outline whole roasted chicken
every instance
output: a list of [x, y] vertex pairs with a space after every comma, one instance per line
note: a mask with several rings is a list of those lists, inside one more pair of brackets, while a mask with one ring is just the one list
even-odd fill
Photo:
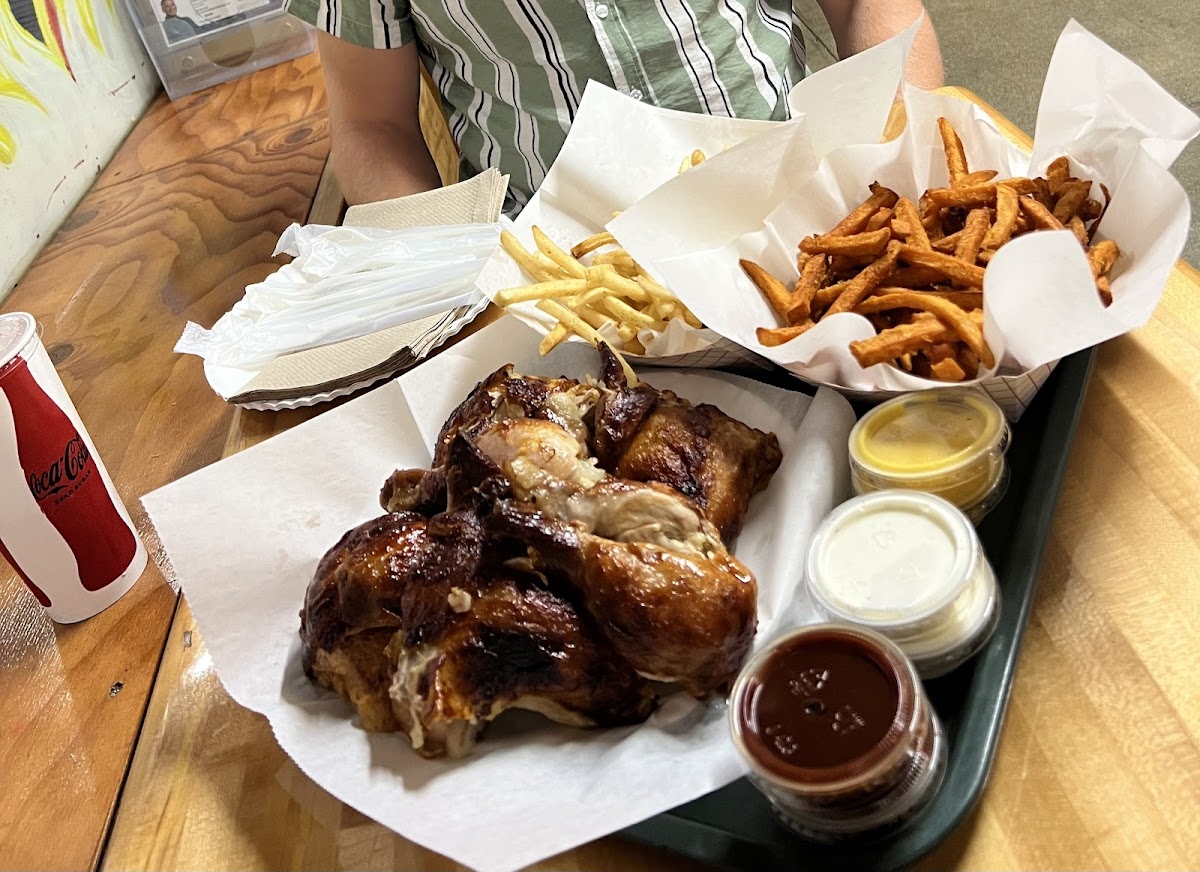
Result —
[[627, 383], [613, 355], [602, 347], [602, 379], [594, 383], [523, 376], [506, 366], [479, 384], [447, 420], [437, 441], [432, 469], [396, 471], [380, 491], [387, 514], [348, 532], [319, 564], [300, 617], [305, 666], [310, 677], [354, 703], [365, 730], [404, 730], [420, 754], [458, 756], [467, 752], [487, 722], [508, 708], [526, 708], [573, 727], [637, 723], [649, 715], [655, 698], [650, 680], [675, 683], [697, 697], [727, 690], [749, 649], [756, 627], [756, 583], [750, 572], [726, 549], [742, 526], [750, 496], [764, 487], [782, 459], [777, 440], [706, 406], [694, 406], [670, 393]]

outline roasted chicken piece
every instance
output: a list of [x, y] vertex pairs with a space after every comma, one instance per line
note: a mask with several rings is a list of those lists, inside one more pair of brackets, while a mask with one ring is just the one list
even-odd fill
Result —
[[777, 436], [751, 428], [709, 404], [694, 405], [669, 391], [659, 391], [648, 385], [629, 386], [621, 366], [607, 346], [601, 346], [603, 388], [594, 416], [592, 449], [600, 466], [616, 477], [640, 481], [663, 482], [692, 500], [716, 527], [727, 547], [731, 547], [740, 531], [752, 496], [764, 489], [781, 462], [782, 455]]
[[528, 546], [536, 567], [562, 572], [581, 591], [585, 604], [617, 652], [645, 677], [676, 683], [698, 698], [728, 690], [746, 657], [756, 631], [756, 583], [753, 574], [723, 548], [708, 555], [686, 548], [617, 540], [581, 531], [578, 527], [515, 501], [498, 503], [490, 525], [500, 534], [510, 536]]
[[388, 512], [411, 511], [431, 515], [453, 506], [447, 491], [446, 469], [450, 450], [457, 435], [477, 433], [500, 421], [525, 418], [547, 420], [559, 425], [585, 445], [590, 437], [590, 423], [600, 392], [598, 387], [568, 379], [519, 375], [509, 363], [479, 383], [447, 419], [438, 436], [431, 470], [398, 470], [385, 482], [380, 494], [380, 504]]
[[605, 475], [571, 434], [549, 421], [524, 419], [502, 421], [476, 437], [475, 448], [496, 467], [485, 479], [504, 475], [514, 499], [498, 501], [492, 528], [528, 546], [537, 568], [562, 571], [581, 592], [585, 606], [619, 652], [645, 677], [679, 683], [697, 697], [727, 688], [743, 662], [756, 628], [756, 583], [751, 573], [727, 552], [717, 531], [686, 498], [663, 484], [626, 481]]
[[387, 514], [350, 531], [324, 556], [309, 587], [301, 619], [304, 665], [309, 677], [355, 704], [365, 730], [404, 730], [423, 757], [465, 755], [486, 723], [508, 708], [525, 708], [572, 726], [602, 726], [638, 723], [648, 716], [654, 703], [650, 686], [614, 650], [586, 612], [577, 607], [568, 589], [561, 593], [546, 586], [542, 577], [513, 568], [510, 552], [486, 541], [478, 516], [468, 511], [425, 517], [412, 513]]

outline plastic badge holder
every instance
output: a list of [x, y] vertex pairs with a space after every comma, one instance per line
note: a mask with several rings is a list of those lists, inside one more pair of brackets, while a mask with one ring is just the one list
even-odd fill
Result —
[[[218, 19], [204, 18], [209, 7], [191, 0], [124, 0], [129, 14], [171, 100], [175, 100], [192, 93], [311, 53], [315, 48], [314, 32], [307, 24], [287, 14], [285, 0], [228, 0], [222, 8], [226, 15]], [[167, 10], [173, 11], [172, 20], [167, 21]]]
[[853, 428], [849, 440], [852, 485], [858, 494], [889, 488], [913, 489], [935, 494], [958, 506], [976, 524], [1004, 497], [1010, 479], [1005, 457], [1011, 431], [1001, 409], [981, 391], [956, 388], [941, 388], [904, 395], [888, 401], [867, 412]]
[[870, 628], [894, 641], [915, 664], [922, 678], [935, 678], [947, 674], [980, 651], [997, 626], [1000, 596], [996, 578], [971, 523], [960, 510], [938, 497], [917, 491], [887, 490], [852, 498], [833, 511], [816, 531], [808, 556], [807, 581], [816, 608], [828, 618]]

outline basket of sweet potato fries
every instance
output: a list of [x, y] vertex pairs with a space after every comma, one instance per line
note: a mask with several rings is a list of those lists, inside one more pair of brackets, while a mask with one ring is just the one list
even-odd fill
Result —
[[1021, 235], [1042, 230], [1071, 230], [1086, 253], [1100, 299], [1106, 307], [1113, 301], [1108, 274], [1121, 255], [1115, 241], [1093, 239], [1110, 196], [1102, 183], [1104, 202], [1091, 197], [1093, 182], [1072, 176], [1069, 158], [1061, 156], [1051, 162], [1043, 176], [999, 178], [997, 170], [970, 170], [959, 134], [945, 117], [938, 119], [938, 130], [944, 146], [949, 186], [925, 191], [916, 203], [877, 183], [870, 184], [869, 196], [828, 232], [803, 238], [797, 249], [798, 280], [790, 286], [753, 261], [742, 258], [739, 264], [767, 300], [780, 323], [757, 328], [757, 339], [765, 346], [778, 346], [812, 329], [822, 318], [842, 313], [865, 315], [877, 332], [873, 337], [849, 342], [850, 352], [863, 367], [886, 363], [924, 378], [948, 382], [968, 381], [997, 363], [983, 334], [984, 278], [989, 261], [1003, 246]]

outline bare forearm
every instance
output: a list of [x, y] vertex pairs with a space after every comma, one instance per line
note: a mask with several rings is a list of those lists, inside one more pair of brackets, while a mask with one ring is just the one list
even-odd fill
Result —
[[[828, 20], [837, 45], [840, 58], [848, 57], [894, 36], [913, 22], [923, 9], [922, 0], [818, 0]], [[906, 80], [915, 86], [928, 89], [940, 87], [945, 83], [941, 54], [936, 33], [927, 13], [925, 19], [915, 38], [906, 72]]]
[[438, 188], [441, 184], [439, 173], [419, 130], [407, 130], [388, 124], [345, 124], [333, 132], [331, 160], [346, 201], [352, 205], [389, 199]]

